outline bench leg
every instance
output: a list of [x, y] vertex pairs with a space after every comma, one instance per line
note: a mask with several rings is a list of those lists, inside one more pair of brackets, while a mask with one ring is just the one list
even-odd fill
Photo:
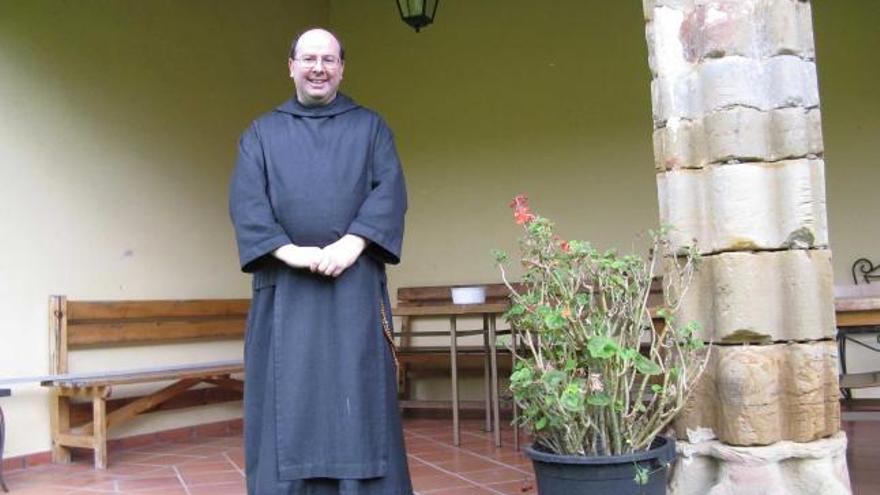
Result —
[[52, 396], [51, 417], [52, 441], [52, 461], [55, 463], [71, 463], [71, 450], [59, 443], [59, 438], [61, 434], [66, 434], [70, 432], [70, 398], [54, 392]]
[[93, 405], [93, 417], [94, 433], [93, 433], [95, 469], [103, 470], [107, 468], [107, 429], [106, 402], [104, 397], [95, 397], [92, 399]]

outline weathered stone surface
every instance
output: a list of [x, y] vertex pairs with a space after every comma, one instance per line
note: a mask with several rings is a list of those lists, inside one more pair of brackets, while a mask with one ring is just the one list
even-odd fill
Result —
[[762, 52], [766, 56], [782, 54], [791, 54], [810, 59], [815, 59], [812, 23], [812, 18], [810, 2], [795, 0], [772, 0], [763, 2], [758, 13], [764, 27], [765, 39]]
[[759, 343], [799, 341], [833, 338], [835, 334], [833, 280], [830, 250], [788, 250], [753, 253], [749, 252], [728, 252], [704, 257], [676, 313], [678, 322], [697, 321], [702, 327], [700, 337], [705, 341], [732, 343]]
[[697, 243], [697, 249], [702, 253], [742, 250], [819, 247], [828, 246], [824, 182], [824, 162], [819, 159], [799, 159], [768, 163], [744, 163], [729, 165], [713, 165], [700, 169], [677, 169], [658, 174], [657, 178], [660, 221], [674, 228], [670, 235], [671, 244], [679, 247]]
[[706, 160], [710, 163], [724, 162], [733, 160], [750, 161], [773, 161], [772, 157], [773, 153], [769, 146], [771, 125], [770, 113], [752, 108], [742, 107], [737, 107], [712, 113], [705, 117], [705, 127], [708, 155]]
[[656, 170], [661, 171], [682, 168], [702, 168], [708, 163], [708, 155], [706, 137], [702, 119], [694, 121], [675, 119], [669, 119], [664, 127], [655, 130], [653, 134], [654, 153]]
[[762, 447], [734, 447], [725, 445], [715, 440], [692, 443], [681, 441], [677, 442], [679, 457], [673, 467], [669, 487], [669, 495], [849, 495], [851, 491], [846, 460], [846, 435], [839, 432], [829, 438], [806, 443], [782, 442]]
[[715, 58], [733, 55], [739, 55], [747, 57], [756, 57], [760, 55], [761, 35], [760, 25], [757, 21], [755, 1], [726, 1], [701, 2], [688, 12], [681, 26], [680, 35], [688, 61], [695, 62], [709, 58]]
[[795, 158], [812, 155], [820, 155], [824, 150], [824, 146], [821, 125], [821, 114], [818, 107], [806, 110], [796, 107], [789, 107], [770, 111], [769, 139], [770, 161], [788, 158]]
[[[729, 56], [717, 59], [709, 59], [689, 69], [676, 66], [675, 70], [663, 71], [663, 52], [655, 48], [653, 57], [657, 75], [652, 82], [652, 93], [655, 127], [662, 127], [671, 117], [695, 120], [717, 111], [735, 107], [745, 107], [764, 110], [797, 106], [807, 108], [817, 107], [819, 102], [815, 63], [795, 56], [781, 55], [759, 60], [738, 56]], [[671, 60], [669, 64], [679, 63]]]
[[[733, 55], [758, 58], [782, 54], [792, 54], [804, 58], [814, 58], [811, 23], [803, 21], [811, 19], [809, 2], [795, 0], [715, 0], [692, 2], [644, 2], [646, 19], [651, 19], [662, 3], [670, 3], [669, 7], [683, 13], [679, 29], [679, 39], [690, 62]], [[653, 6], [654, 12], [647, 11]]]
[[649, 53], [653, 53], [654, 63], [652, 69], [654, 74], [663, 77], [670, 77], [685, 72], [693, 72], [693, 65], [685, 59], [685, 53], [680, 36], [681, 27], [685, 14], [685, 10], [692, 10], [692, 7], [681, 9], [663, 6], [653, 9], [651, 21], [646, 30], [646, 36]]
[[671, 119], [679, 119], [696, 120], [702, 116], [700, 109], [701, 101], [699, 97], [700, 92], [696, 86], [698, 82], [695, 72], [689, 72], [674, 76], [666, 76], [660, 75], [653, 79], [651, 83], [652, 109], [653, 107], [655, 128], [664, 126]]
[[763, 345], [714, 346], [705, 372], [684, 410], [675, 421], [676, 436], [688, 439], [688, 431], [711, 430], [719, 440], [730, 445], [747, 446], [769, 445], [781, 441], [810, 442], [836, 433], [840, 426], [840, 414], [838, 398], [838, 357], [835, 341]]
[[816, 108], [789, 107], [765, 111], [743, 107], [734, 107], [709, 114], [704, 119], [686, 120], [675, 118], [668, 120], [664, 127], [654, 130], [655, 167], [659, 171], [681, 168], [700, 168], [712, 163], [723, 163], [733, 161], [772, 161], [821, 155], [823, 151], [820, 109]]
[[779, 55], [767, 59], [763, 68], [764, 78], [768, 83], [767, 108], [780, 108], [793, 106], [814, 107], [819, 105], [819, 94], [815, 63], [811, 61], [806, 61], [798, 57], [787, 55]]

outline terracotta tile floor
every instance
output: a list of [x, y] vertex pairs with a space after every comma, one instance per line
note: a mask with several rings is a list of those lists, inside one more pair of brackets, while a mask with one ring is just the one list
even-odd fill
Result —
[[[105, 472], [96, 472], [86, 460], [77, 461], [70, 465], [47, 465], [5, 473], [12, 495], [96, 494], [104, 493], [150, 495], [240, 495], [245, 493], [241, 435], [198, 438], [180, 442], [169, 442], [110, 452], [111, 467]], [[507, 494], [535, 494], [531, 463], [513, 449], [510, 427], [504, 429], [504, 446], [499, 449], [493, 448], [490, 436], [480, 430], [482, 423], [476, 420], [463, 422], [462, 448], [451, 447], [451, 429], [449, 420], [405, 420], [405, 430], [411, 473], [416, 494], [424, 495]], [[874, 468], [880, 464], [880, 421], [844, 422], [850, 441], [848, 461], [856, 495], [880, 494], [880, 471]]]

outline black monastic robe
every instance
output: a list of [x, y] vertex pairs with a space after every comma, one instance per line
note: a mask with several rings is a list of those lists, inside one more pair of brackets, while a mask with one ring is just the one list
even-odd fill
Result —
[[[305, 107], [294, 98], [259, 118], [243, 133], [230, 191], [230, 211], [236, 234], [242, 271], [253, 273], [253, 295], [245, 342], [245, 451], [248, 492], [252, 495], [305, 495], [320, 494], [371, 495], [407, 495], [412, 494], [396, 400], [396, 382], [392, 353], [383, 331], [381, 307], [386, 309], [385, 319], [391, 323], [384, 264], [400, 262], [406, 200], [404, 179], [391, 132], [380, 116], [340, 93], [328, 106]], [[365, 238], [369, 244], [357, 261], [336, 279], [286, 266], [270, 254], [284, 244], [323, 247], [350, 233]]]

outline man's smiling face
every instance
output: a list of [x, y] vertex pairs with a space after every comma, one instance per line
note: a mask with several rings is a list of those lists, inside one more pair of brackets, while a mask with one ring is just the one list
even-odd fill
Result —
[[289, 59], [290, 74], [296, 87], [297, 98], [300, 103], [309, 106], [329, 104], [336, 96], [344, 71], [344, 62], [340, 57], [340, 45], [332, 34], [322, 29], [316, 29], [305, 32], [298, 40], [294, 53], [294, 58]]

